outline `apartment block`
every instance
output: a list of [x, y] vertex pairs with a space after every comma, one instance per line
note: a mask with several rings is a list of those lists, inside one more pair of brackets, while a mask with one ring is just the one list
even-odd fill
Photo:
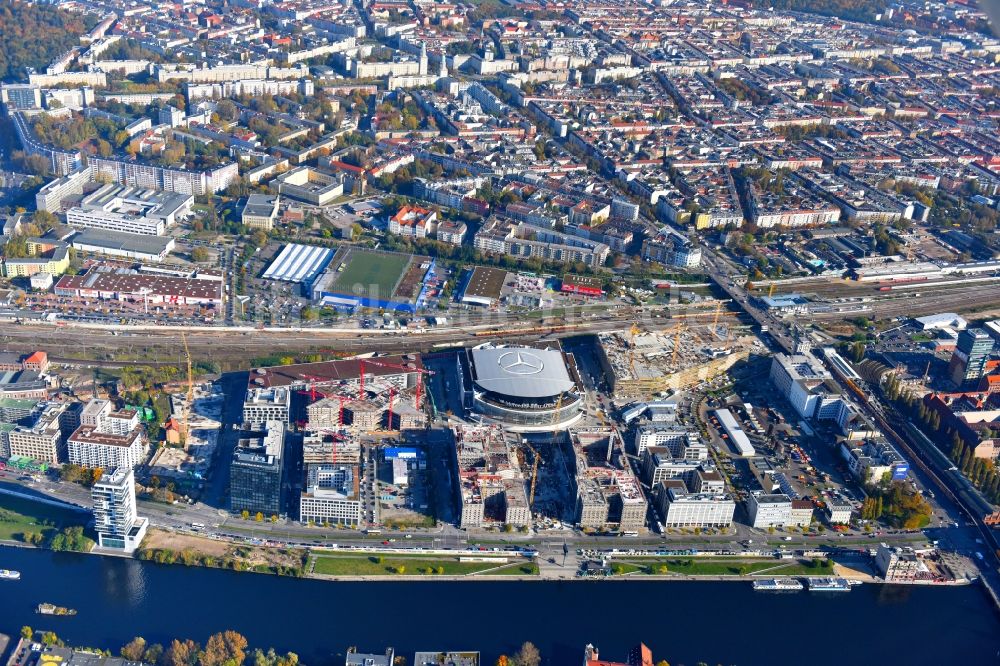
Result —
[[122, 435], [104, 432], [92, 426], [81, 426], [67, 438], [67, 451], [68, 461], [72, 464], [95, 469], [112, 469], [116, 468], [131, 469], [145, 461], [148, 450], [144, 434], [137, 428], [126, 434]]
[[8, 433], [8, 441], [11, 456], [20, 456], [32, 459], [37, 462], [57, 465], [66, 460], [66, 444], [63, 432], [62, 420], [67, 408], [66, 403], [48, 403], [30, 426], [18, 425]]
[[280, 421], [284, 423], [288, 423], [291, 397], [291, 392], [288, 388], [282, 387], [258, 388], [249, 388], [246, 394], [243, 407], [243, 423], [263, 423], [267, 421]]
[[133, 552], [139, 547], [148, 526], [148, 519], [137, 516], [133, 473], [131, 469], [117, 468], [104, 473], [98, 482], [93, 485], [91, 493], [94, 516], [94, 528], [98, 535], [98, 547], [122, 551], [129, 554]]

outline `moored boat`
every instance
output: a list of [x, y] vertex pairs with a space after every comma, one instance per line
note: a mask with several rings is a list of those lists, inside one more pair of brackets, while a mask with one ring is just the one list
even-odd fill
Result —
[[804, 589], [803, 583], [793, 578], [765, 578], [763, 579], [755, 579], [753, 582], [753, 589], [757, 591], [800, 591]]
[[812, 577], [807, 579], [809, 591], [830, 592], [845, 592], [850, 591], [851, 586], [847, 579], [836, 577]]
[[69, 616], [76, 615], [77, 610], [59, 606], [49, 603], [40, 603], [36, 610], [37, 613], [45, 615], [50, 615]]

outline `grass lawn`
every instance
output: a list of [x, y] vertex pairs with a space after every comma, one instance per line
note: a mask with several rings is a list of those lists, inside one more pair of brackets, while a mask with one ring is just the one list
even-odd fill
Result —
[[757, 573], [762, 573], [786, 576], [796, 575], [827, 576], [833, 574], [833, 565], [825, 560], [816, 565], [795, 560], [778, 560], [770, 558], [740, 559], [693, 558], [636, 558], [636, 561], [618, 561], [614, 563], [625, 568], [622, 573], [630, 573], [629, 567], [648, 573], [658, 574], [657, 568], [665, 564], [667, 568], [666, 574], [725, 576], [749, 575]]
[[828, 576], [833, 575], [834, 570], [833, 563], [828, 560], [824, 560], [817, 565], [803, 564], [800, 562], [792, 562], [785, 566], [774, 570], [775, 575], [780, 575], [787, 576], [792, 575], [815, 576]]
[[525, 575], [538, 575], [539, 571], [538, 565], [533, 562], [528, 562], [521, 564], [513, 564], [497, 570], [489, 572], [489, 575], [508, 575], [512, 576]]
[[750, 574], [773, 567], [781, 563], [775, 560], [720, 560], [669, 559], [662, 563], [667, 565], [669, 572], [691, 575], [711, 575], [718, 576]]
[[437, 521], [433, 515], [422, 515], [403, 518], [389, 518], [382, 521], [385, 528], [389, 529], [428, 528], [436, 527]]
[[345, 267], [331, 286], [332, 291], [354, 295], [357, 284], [361, 286], [364, 294], [382, 299], [390, 299], [394, 289], [410, 262], [409, 255], [386, 254], [386, 255], [365, 251], [355, 248], [351, 252]]
[[[316, 574], [347, 576], [356, 575], [369, 576], [416, 575], [424, 574], [435, 575], [438, 568], [442, 569], [440, 575], [467, 575], [495, 568], [504, 564], [489, 562], [461, 562], [456, 558], [430, 558], [415, 556], [398, 555], [376, 556], [315, 556], [314, 561], [315, 565], [313, 570]], [[404, 567], [402, 573], [397, 572], [400, 567]]]
[[28, 532], [42, 533], [47, 539], [56, 528], [85, 525], [87, 521], [86, 514], [6, 495], [0, 495], [0, 540], [20, 540], [19, 535]]

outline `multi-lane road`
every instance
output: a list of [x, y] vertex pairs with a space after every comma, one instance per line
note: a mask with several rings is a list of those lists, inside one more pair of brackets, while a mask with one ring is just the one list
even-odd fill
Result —
[[[643, 319], [660, 326], [671, 316], [682, 313], [708, 319], [714, 316], [714, 309], [662, 305], [656, 308], [620, 307], [597, 313], [562, 314], [539, 323], [525, 323], [522, 319], [494, 317], [487, 321], [429, 329], [422, 332], [361, 329], [250, 329], [238, 327], [193, 327], [187, 330], [188, 342], [195, 353], [226, 349], [232, 352], [250, 354], [289, 349], [331, 348], [361, 351], [410, 351], [485, 341], [493, 337], [524, 341], [555, 335], [622, 330]], [[226, 512], [227, 464], [215, 465], [217, 473], [210, 478], [203, 501], [192, 505], [142, 502], [140, 511], [156, 526], [176, 530], [190, 529], [192, 523], [205, 524], [206, 530], [221, 537], [248, 538], [288, 543], [381, 545], [382, 537], [360, 535], [355, 531], [323, 530], [288, 524], [253, 523], [234, 518]], [[114, 335], [104, 328], [73, 325], [60, 326], [28, 325], [6, 327], [0, 341], [13, 345], [70, 350], [116, 352], [131, 348], [166, 347], [164, 362], [177, 362], [182, 344], [177, 328], [155, 326], [147, 328], [112, 327]], [[770, 346], [790, 353], [796, 344], [788, 323], [757, 307], [743, 287], [741, 274], [722, 260], [706, 252], [705, 267], [712, 280], [731, 298], [734, 311], [722, 314], [733, 322], [753, 321], [768, 328]], [[484, 537], [471, 537], [448, 525], [433, 530], [395, 533], [391, 547], [463, 547]], [[967, 507], [943, 463], [929, 456], [925, 483], [938, 485], [947, 501], [941, 502], [949, 515], [964, 525], [964, 513], [975, 518], [981, 507]], [[560, 561], [565, 543], [578, 547], [610, 547], [619, 542], [569, 533], [503, 537], [510, 543], [534, 543]], [[992, 535], [977, 527], [937, 528], [934, 537], [965, 553], [978, 546], [995, 567]], [[85, 508], [90, 506], [89, 490], [76, 485], [41, 480], [23, 484], [15, 475], [0, 473], [0, 482], [53, 496]], [[677, 535], [649, 542], [679, 547], [739, 549], [743, 534], [693, 537]], [[231, 455], [234, 433], [230, 425], [241, 420], [238, 401], [228, 401], [224, 409], [218, 454], [220, 461]], [[810, 536], [808, 545], [840, 547], [867, 542], [871, 536]], [[895, 296], [885, 304], [911, 304], [916, 298]], [[884, 535], [888, 541], [913, 539], [913, 534]], [[781, 546], [781, 542], [761, 535], [760, 545]], [[226, 375], [224, 382], [246, 382], [245, 375]], [[952, 311], [957, 295], [947, 291]], [[990, 542], [985, 549], [977, 540]]]
[[733, 272], [728, 264], [711, 253], [706, 251], [703, 256], [703, 265], [711, 279], [725, 292], [740, 309], [751, 317], [762, 329], [766, 327], [771, 339], [786, 353], [791, 353], [794, 348], [794, 342], [785, 322], [769, 313], [752, 302], [751, 298], [743, 287], [738, 281], [744, 278], [740, 275]]

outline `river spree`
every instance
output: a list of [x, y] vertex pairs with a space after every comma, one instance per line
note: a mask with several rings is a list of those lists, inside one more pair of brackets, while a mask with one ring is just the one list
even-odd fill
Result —
[[[842, 594], [753, 592], [748, 582], [714, 583], [635, 581], [517, 582], [331, 582], [153, 564], [115, 558], [0, 547], [0, 567], [21, 570], [19, 582], [0, 581], [0, 632], [15, 634], [22, 625], [54, 630], [70, 644], [116, 649], [137, 634], [154, 643], [185, 636], [203, 642], [211, 632], [232, 628], [247, 636], [251, 646], [297, 652], [308, 666], [341, 663], [347, 646], [380, 653], [388, 645], [410, 659], [415, 650], [479, 649], [487, 666], [528, 639], [539, 647], [547, 664], [578, 666], [585, 643], [597, 644], [604, 659], [624, 660], [628, 647], [642, 640], [652, 648], [655, 658], [679, 664], [797, 665], [1000, 664], [1000, 622], [984, 593], [975, 586], [932, 589], [896, 586], [864, 585]], [[43, 601], [78, 609], [77, 617], [36, 616], [34, 608]]]

